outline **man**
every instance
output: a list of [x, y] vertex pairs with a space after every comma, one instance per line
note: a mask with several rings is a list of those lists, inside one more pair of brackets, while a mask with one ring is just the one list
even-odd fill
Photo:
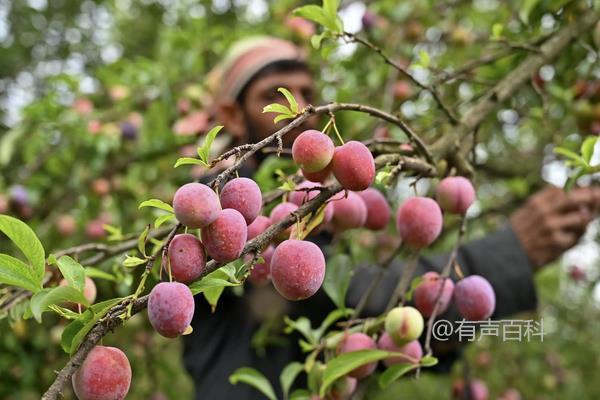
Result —
[[[229, 385], [228, 376], [239, 367], [248, 366], [259, 369], [279, 391], [278, 378], [283, 367], [292, 361], [304, 359], [295, 337], [279, 337], [275, 344], [259, 339], [267, 337], [268, 327], [280, 328], [282, 316], [287, 315], [294, 319], [301, 315], [307, 316], [316, 327], [334, 306], [321, 290], [314, 296], [302, 302], [286, 302], [272, 287], [260, 288], [246, 285], [243, 297], [227, 291], [223, 294], [214, 315], [202, 296], [197, 296], [193, 334], [185, 337], [184, 359], [186, 367], [196, 384], [197, 399], [246, 399], [263, 398], [255, 390], [246, 385]], [[478, 274], [488, 278], [496, 293], [497, 303], [493, 319], [536, 308], [533, 272], [553, 260], [576, 243], [595, 214], [600, 203], [600, 192], [589, 188], [578, 188], [567, 194], [557, 188], [548, 188], [532, 196], [510, 219], [510, 224], [480, 240], [461, 246], [457, 259], [465, 275]], [[237, 45], [211, 75], [215, 99], [214, 111], [218, 120], [236, 140], [236, 144], [257, 142], [280, 128], [285, 122], [273, 126], [272, 114], [262, 114], [263, 107], [274, 102], [285, 102], [276, 89], [284, 86], [294, 95], [301, 109], [315, 100], [314, 81], [301, 50], [289, 42], [272, 38], [256, 38]], [[377, 315], [383, 312], [401, 274], [402, 264], [398, 262], [390, 266], [366, 308], [364, 315]], [[375, 268], [360, 268], [354, 276], [348, 295], [348, 304], [354, 307], [377, 272]], [[442, 270], [448, 255], [420, 260], [417, 275], [429, 270]], [[285, 137], [285, 145], [290, 146], [296, 136], [305, 129], [317, 127], [318, 118], [311, 118], [301, 127]], [[446, 353], [440, 352], [442, 370], [456, 358], [455, 348]], [[321, 245], [327, 243], [330, 238], [321, 235], [314, 240]], [[252, 345], [258, 343], [267, 344], [259, 355]], [[257, 158], [248, 169], [256, 168], [261, 159]], [[457, 318], [450, 313], [448, 319]]]

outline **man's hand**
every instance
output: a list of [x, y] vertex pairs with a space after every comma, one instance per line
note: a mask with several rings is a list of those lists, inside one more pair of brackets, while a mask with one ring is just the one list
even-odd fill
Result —
[[547, 264], [557, 258], [565, 251], [576, 244], [585, 231], [587, 226], [596, 215], [600, 204], [600, 188], [592, 187], [577, 187], [567, 193], [556, 187], [547, 187], [529, 198], [527, 202], [511, 216], [510, 223], [535, 269]]

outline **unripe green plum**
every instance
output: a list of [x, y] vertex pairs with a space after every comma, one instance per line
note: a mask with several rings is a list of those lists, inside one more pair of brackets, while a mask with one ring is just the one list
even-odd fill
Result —
[[247, 240], [247, 226], [244, 218], [237, 210], [231, 209], [225, 209], [220, 211], [217, 217], [212, 223], [201, 230], [201, 238], [209, 255], [217, 262], [228, 262], [237, 259], [240, 255], [244, 247]]
[[279, 244], [276, 248], [271, 259], [271, 275], [272, 281], [277, 291], [285, 298], [293, 301], [305, 299], [314, 295], [321, 286], [323, 282], [325, 274], [325, 259], [321, 250], [318, 246], [311, 242], [300, 240], [286, 240]]
[[203, 273], [206, 263], [205, 249], [203, 245], [197, 237], [191, 234], [179, 234], [174, 236], [168, 247], [167, 255], [169, 262], [171, 274], [174, 279], [179, 282], [188, 283], [197, 279]]
[[189, 183], [180, 187], [176, 192], [173, 199], [173, 207], [177, 220], [189, 228], [202, 228], [212, 223], [218, 217], [221, 207], [217, 194], [208, 186], [198, 183]]
[[308, 130], [301, 133], [294, 141], [292, 147], [292, 156], [295, 163], [304, 171], [311, 173], [321, 171], [326, 168], [331, 161], [333, 156], [335, 147], [332, 141], [328, 136], [317, 130]]
[[[376, 349], [376, 345], [372, 338], [363, 333], [351, 333], [342, 339], [338, 347], [338, 353], [340, 354], [362, 350], [372, 349]], [[377, 366], [377, 362], [370, 362], [355, 369], [348, 373], [348, 376], [359, 379], [365, 378], [373, 373]]]
[[79, 400], [120, 400], [125, 399], [130, 387], [132, 373], [129, 361], [124, 353], [119, 348], [97, 345], [89, 353], [81, 365], [72, 377], [72, 383], [75, 394]]
[[402, 307], [396, 307], [389, 311], [385, 319], [385, 330], [390, 336], [396, 345], [401, 346], [407, 343], [418, 339], [422, 333], [424, 328], [424, 321], [422, 316], [417, 309], [409, 306]]
[[251, 224], [259, 214], [262, 207], [262, 195], [259, 187], [253, 180], [241, 177], [233, 179], [225, 184], [220, 194], [221, 207], [224, 209], [230, 208], [239, 211], [245, 219], [247, 224]]
[[441, 209], [435, 201], [426, 197], [415, 196], [408, 199], [399, 207], [396, 217], [396, 225], [402, 239], [405, 244], [414, 249], [420, 249], [428, 246], [437, 239], [441, 231], [443, 221]]
[[418, 364], [423, 355], [422, 346], [418, 340], [414, 340], [402, 346], [397, 346], [386, 331], [384, 332], [378, 340], [377, 345], [379, 349], [391, 352], [401, 353], [409, 357], [409, 358], [402, 356], [392, 356], [383, 360], [383, 363], [387, 368], [395, 364], [404, 363], [409, 363]]
[[335, 177], [342, 186], [348, 190], [359, 191], [367, 189], [372, 183], [375, 177], [375, 166], [373, 157], [368, 148], [363, 144], [357, 141], [350, 141], [336, 148], [334, 154], [332, 162], [332, 170]]
[[[423, 274], [423, 280], [416, 288], [414, 292], [414, 298], [415, 306], [421, 313], [424, 317], [428, 317], [432, 315], [438, 296], [444, 280], [436, 271], [431, 271]], [[436, 315], [443, 314], [448, 308], [452, 299], [454, 288], [454, 283], [450, 278], [446, 278], [440, 298], [440, 304], [436, 313]]]
[[155, 286], [149, 294], [148, 303], [148, 316], [151, 324], [156, 331], [163, 336], [169, 338], [174, 338], [185, 332], [191, 321], [194, 313], [194, 301], [192, 293], [186, 285], [178, 282], [161, 282]]
[[367, 210], [367, 217], [364, 226], [369, 229], [374, 230], [381, 230], [386, 228], [390, 218], [391, 210], [389, 205], [383, 194], [376, 189], [372, 188], [369, 188], [365, 190], [357, 193], [365, 203]]
[[341, 197], [338, 195], [334, 198], [331, 204], [333, 204], [333, 223], [336, 229], [340, 231], [362, 227], [365, 223], [367, 219], [367, 207], [361, 197], [356, 192], [348, 192], [346, 197]]
[[465, 319], [473, 321], [484, 320], [490, 317], [493, 313], [495, 309], [496, 298], [493, 288], [487, 279], [478, 275], [472, 275], [462, 279], [456, 283], [454, 291], [454, 302], [459, 312]]
[[467, 210], [475, 200], [475, 191], [470, 181], [464, 177], [458, 176], [444, 178], [438, 185], [436, 195], [436, 199], [441, 208], [445, 211], [456, 214], [465, 214]]
[[267, 228], [271, 226], [271, 221], [269, 217], [259, 215], [247, 228], [247, 239], [248, 241], [253, 239], [264, 232]]

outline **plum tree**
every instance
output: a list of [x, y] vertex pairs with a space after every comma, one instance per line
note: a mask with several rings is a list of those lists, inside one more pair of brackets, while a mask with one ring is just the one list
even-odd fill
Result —
[[364, 226], [369, 229], [374, 230], [380, 230], [385, 229], [389, 221], [391, 213], [390, 207], [387, 201], [381, 192], [373, 188], [369, 188], [363, 191], [357, 193], [361, 197], [365, 204], [367, 209], [367, 217]]
[[261, 234], [270, 226], [271, 226], [271, 222], [270, 218], [265, 216], [259, 215], [247, 228], [247, 240], [250, 240]]
[[212, 223], [201, 230], [201, 237], [207, 251], [211, 258], [218, 262], [228, 262], [237, 259], [241, 253], [247, 240], [247, 226], [244, 218], [241, 213], [233, 209], [224, 209], [218, 213], [217, 217]]
[[[261, 253], [261, 255], [264, 261], [256, 264], [254, 266], [248, 277], [249, 281], [258, 286], [264, 286], [270, 281], [271, 277], [271, 260], [275, 249], [274, 246], [269, 246], [266, 250]], [[245, 261], [250, 261], [252, 256], [247, 256]]]
[[436, 271], [431, 271], [423, 274], [423, 280], [416, 288], [414, 292], [414, 298], [415, 306], [421, 313], [424, 317], [428, 317], [432, 315], [439, 294], [440, 296], [440, 303], [436, 314], [439, 315], [444, 313], [448, 308], [452, 299], [454, 288], [454, 284], [452, 280], [448, 278], [443, 284], [443, 289], [440, 295], [440, 291], [442, 288], [442, 283], [444, 280]]
[[395, 364], [402, 363], [414, 363], [418, 364], [423, 355], [422, 346], [418, 340], [413, 340], [402, 346], [397, 346], [386, 331], [380, 337], [377, 343], [379, 349], [391, 352], [401, 353], [409, 357], [409, 358], [402, 356], [391, 356], [383, 360], [383, 364], [388, 367]]
[[[358, 332], [349, 334], [343, 338], [339, 345], [337, 350], [339, 354], [368, 349], [376, 349], [376, 345], [371, 337], [363, 333]], [[359, 379], [365, 378], [373, 373], [377, 366], [377, 362], [370, 362], [355, 369], [348, 373], [348, 376]]]
[[469, 393], [467, 398], [466, 389], [465, 384], [463, 379], [457, 379], [453, 384], [453, 399], [459, 400], [463, 399], [468, 398], [471, 400], [487, 400], [489, 397], [489, 391], [486, 384], [482, 381], [478, 379], [473, 379], [469, 381]]
[[481, 276], [477, 275], [471, 275], [457, 282], [454, 291], [454, 302], [459, 312], [465, 319], [475, 321], [480, 320], [484, 320], [490, 317], [494, 311], [496, 299], [494, 291], [488, 280]]
[[311, 242], [300, 240], [285, 240], [277, 246], [271, 259], [271, 275], [272, 281], [277, 291], [285, 298], [289, 300], [302, 300], [312, 296], [321, 286], [323, 282], [325, 274], [325, 259], [321, 250], [318, 246]]
[[205, 249], [203, 245], [197, 237], [191, 234], [179, 234], [174, 236], [168, 247], [167, 255], [169, 262], [171, 275], [177, 281], [185, 283], [191, 282], [197, 279], [202, 273], [206, 264], [206, 260]]
[[475, 199], [475, 190], [469, 180], [461, 176], [445, 177], [438, 185], [436, 193], [436, 199], [442, 209], [445, 211], [456, 214], [465, 214], [467, 210], [471, 205]]
[[194, 301], [192, 293], [186, 285], [178, 282], [161, 282], [154, 287], [151, 291], [148, 300], [148, 317], [153, 328], [161, 335], [168, 338], [174, 338], [184, 333], [191, 321], [194, 313]]
[[409, 306], [402, 307], [396, 307], [389, 311], [385, 319], [385, 330], [389, 335], [396, 345], [401, 346], [419, 338], [424, 328], [424, 323], [423, 318], [417, 309]]
[[[270, 214], [270, 219], [272, 224], [276, 224], [284, 219], [291, 213], [295, 212], [299, 208], [296, 204], [289, 202], [282, 202], [273, 208]], [[289, 237], [293, 228], [290, 226], [284, 231], [279, 235], [279, 239], [283, 240]]]
[[332, 141], [328, 136], [321, 132], [316, 130], [306, 130], [299, 135], [294, 141], [292, 147], [292, 156], [295, 163], [304, 171], [309, 173], [313, 173], [321, 171], [327, 167], [331, 161], [333, 157], [335, 147]]
[[439, 235], [441, 231], [443, 222], [442, 213], [438, 204], [432, 199], [425, 197], [416, 196], [408, 199], [399, 207], [396, 217], [396, 222], [397, 228], [404, 243], [414, 249], [421, 249], [431, 244]]
[[362, 227], [365, 223], [367, 219], [367, 207], [361, 197], [354, 192], [348, 192], [346, 197], [336, 196], [332, 202], [333, 206], [333, 216], [332, 220], [336, 229], [343, 230]]
[[220, 194], [221, 207], [224, 209], [230, 208], [239, 211], [245, 219], [247, 224], [251, 224], [259, 214], [262, 207], [262, 195], [259, 187], [253, 180], [241, 177], [233, 179], [225, 184]]
[[119, 348], [97, 345], [89, 353], [81, 365], [72, 377], [72, 383], [75, 394], [79, 400], [120, 400], [125, 399], [130, 387], [132, 373], [129, 361], [125, 354]]
[[189, 183], [180, 187], [176, 192], [173, 199], [173, 207], [176, 217], [181, 223], [190, 228], [202, 228], [212, 223], [217, 217], [221, 208], [218, 196], [213, 190], [204, 184], [196, 183]]
[[334, 154], [332, 162], [332, 171], [335, 177], [342, 186], [348, 190], [358, 191], [367, 189], [373, 181], [375, 176], [375, 166], [373, 157], [369, 150], [363, 143], [356, 141], [350, 141], [336, 148]]
[[[97, 289], [95, 283], [91, 278], [86, 276], [84, 280], [83, 296], [86, 298], [91, 305], [95, 301], [97, 294]], [[65, 303], [65, 307], [75, 311], [79, 309], [82, 305], [70, 302]], [[58, 286], [67, 286], [69, 285], [66, 279], [61, 279]]]

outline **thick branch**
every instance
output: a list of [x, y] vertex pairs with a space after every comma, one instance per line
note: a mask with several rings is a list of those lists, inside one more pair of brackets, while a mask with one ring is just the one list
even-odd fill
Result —
[[501, 103], [508, 99], [521, 87], [526, 84], [541, 67], [559, 56], [562, 52], [572, 41], [588, 32], [600, 18], [600, 14], [590, 11], [563, 28], [553, 35], [539, 47], [539, 51], [531, 54], [513, 70], [488, 91], [471, 107], [465, 113], [460, 122], [460, 127], [455, 134], [448, 134], [439, 139], [432, 147], [432, 152], [442, 159], [450, 152], [454, 151], [460, 141], [474, 131], [495, 109]]

